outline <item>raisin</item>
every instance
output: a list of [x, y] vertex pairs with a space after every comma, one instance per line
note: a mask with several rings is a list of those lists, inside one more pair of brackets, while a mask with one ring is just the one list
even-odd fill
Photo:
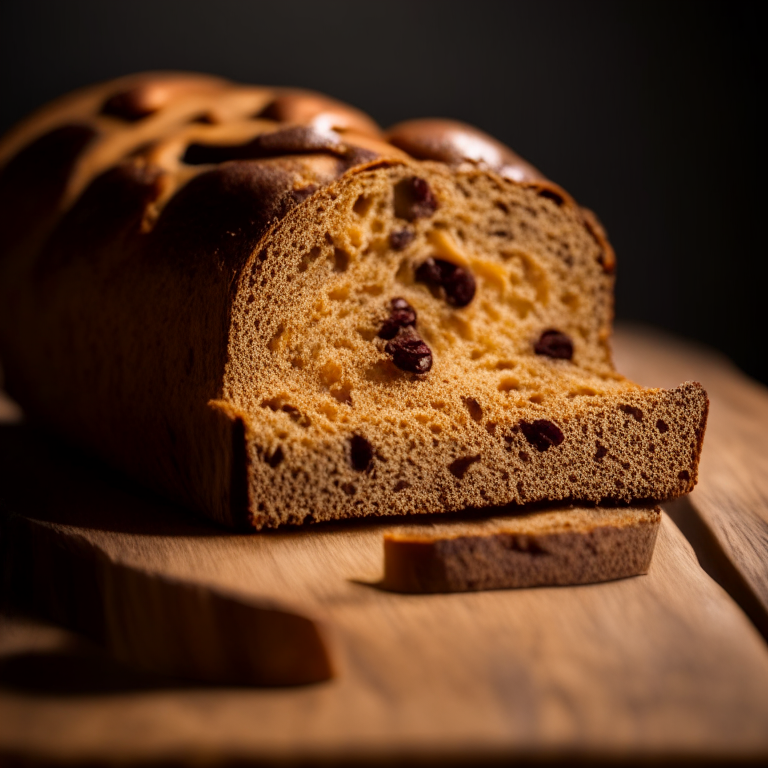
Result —
[[414, 373], [426, 373], [432, 368], [432, 353], [427, 344], [410, 328], [400, 330], [396, 337], [387, 343], [385, 351], [392, 356], [394, 364], [403, 371]]
[[397, 251], [402, 251], [413, 241], [415, 236], [414, 232], [408, 229], [400, 229], [392, 232], [389, 237], [390, 246]]
[[353, 468], [358, 471], [366, 471], [370, 465], [373, 458], [373, 450], [371, 445], [368, 440], [360, 435], [353, 435], [350, 442], [350, 458]]
[[390, 304], [391, 306], [390, 316], [384, 321], [378, 335], [381, 338], [389, 340], [394, 338], [400, 329], [415, 325], [417, 318], [416, 312], [406, 300], [398, 297], [391, 300]]
[[463, 307], [469, 304], [474, 297], [476, 290], [476, 282], [471, 272], [464, 268], [447, 261], [440, 259], [428, 258], [416, 269], [415, 276], [417, 281], [422, 282], [441, 291], [446, 301], [453, 306]]
[[566, 334], [554, 329], [550, 329], [543, 332], [534, 347], [535, 353], [557, 359], [564, 359], [571, 360], [573, 356], [573, 345], [571, 340]]
[[399, 182], [395, 187], [395, 212], [398, 217], [411, 221], [420, 218], [427, 218], [433, 215], [438, 207], [438, 202], [428, 183], [424, 179], [417, 177], [410, 177]]
[[415, 323], [416, 317], [415, 311], [408, 302], [404, 298], [400, 297], [396, 297], [391, 300], [390, 304], [393, 311], [410, 311], [413, 315], [413, 323], [410, 324]]
[[553, 423], [547, 420], [536, 420], [531, 423], [524, 421], [520, 421], [519, 425], [527, 441], [541, 452], [546, 451], [549, 447], [560, 445], [564, 440], [563, 432]]

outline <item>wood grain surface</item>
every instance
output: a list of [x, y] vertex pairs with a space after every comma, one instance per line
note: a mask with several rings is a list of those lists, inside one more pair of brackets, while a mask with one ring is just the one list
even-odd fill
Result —
[[[670, 518], [665, 515], [648, 575], [588, 586], [434, 595], [397, 595], [375, 588], [382, 575], [382, 536], [391, 523], [337, 524], [311, 530], [242, 535], [219, 531], [193, 520], [24, 426], [0, 427], [0, 503], [26, 525], [64, 542], [83, 541], [116, 566], [208, 588], [258, 606], [270, 601], [320, 618], [338, 675], [328, 682], [289, 688], [196, 687], [123, 668], [59, 630], [6, 617], [0, 625], [0, 756], [20, 760], [133, 763], [167, 761], [190, 763], [248, 760], [351, 762], [362, 758], [462, 760], [572, 757], [645, 760], [664, 758], [768, 759], [768, 647], [739, 607], [701, 568], [692, 549]], [[710, 388], [714, 429], [707, 433], [700, 485], [678, 517], [711, 514], [713, 540], [753, 594], [758, 595], [766, 561], [765, 540], [749, 538], [760, 525], [737, 519], [751, 501], [750, 514], [766, 523], [762, 478], [754, 478], [766, 455], [749, 453], [768, 423], [765, 392], [709, 356], [693, 352], [682, 378], [696, 378]], [[684, 358], [688, 348], [636, 332], [619, 336], [619, 367], [637, 378], [665, 375], [663, 354]], [[732, 400], [726, 396], [731, 377], [736, 388]]]
[[710, 397], [710, 409], [697, 486], [689, 496], [667, 508], [693, 545], [702, 564], [735, 598], [768, 640], [768, 390], [743, 374], [725, 358], [707, 349], [688, 344], [662, 333], [640, 328], [623, 328], [616, 334], [615, 363], [621, 372], [645, 386], [669, 387], [686, 380], [696, 380], [703, 384]]

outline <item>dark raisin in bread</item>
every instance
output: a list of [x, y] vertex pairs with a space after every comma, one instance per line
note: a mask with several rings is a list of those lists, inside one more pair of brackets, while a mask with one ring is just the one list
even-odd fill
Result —
[[326, 97], [299, 91], [242, 86], [193, 74], [139, 75], [85, 89], [43, 108], [0, 140], [0, 351], [9, 390], [28, 412], [141, 480], [225, 523], [259, 527], [362, 516], [449, 512], [463, 508], [570, 499], [592, 502], [673, 498], [694, 487], [707, 410], [707, 396], [695, 382], [668, 391], [643, 389], [614, 372], [610, 356], [614, 256], [596, 218], [508, 149], [476, 129], [446, 121], [410, 121], [383, 134], [370, 117]]

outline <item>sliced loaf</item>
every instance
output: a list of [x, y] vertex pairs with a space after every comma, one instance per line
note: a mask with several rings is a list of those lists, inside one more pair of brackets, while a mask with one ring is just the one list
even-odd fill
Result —
[[0, 141], [0, 200], [7, 214], [0, 226], [0, 353], [10, 390], [31, 417], [45, 422], [134, 476], [225, 524], [262, 527], [363, 516], [432, 513], [543, 501], [625, 502], [676, 497], [691, 490], [696, 478], [707, 412], [707, 394], [694, 382], [669, 390], [645, 390], [614, 372], [610, 357], [614, 256], [597, 219], [512, 152], [476, 129], [450, 122], [418, 121], [400, 125], [385, 136], [366, 115], [317, 94], [243, 86], [191, 75], [143, 75], [89, 88], [40, 111]]
[[612, 580], [646, 573], [650, 565], [661, 518], [659, 507], [629, 507], [612, 509], [589, 508], [542, 511], [516, 516], [490, 518], [486, 520], [411, 526], [384, 537], [385, 573], [381, 587], [400, 592], [452, 592], [507, 588], [584, 584]]

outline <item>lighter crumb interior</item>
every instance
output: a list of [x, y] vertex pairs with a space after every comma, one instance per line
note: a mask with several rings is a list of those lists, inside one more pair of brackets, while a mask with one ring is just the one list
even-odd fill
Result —
[[[511, 184], [486, 173], [451, 174], [426, 162], [417, 176], [409, 165], [359, 174], [355, 182], [311, 199], [280, 224], [269, 246], [257, 253], [241, 281], [233, 315], [238, 319], [231, 337], [225, 396], [243, 414], [250, 429], [257, 513], [276, 523], [334, 519], [337, 509], [352, 506], [354, 515], [421, 513], [568, 496], [591, 485], [594, 468], [577, 453], [599, 456], [602, 432], [593, 412], [605, 413], [605, 397], [630, 397], [641, 390], [612, 370], [609, 345], [613, 277], [604, 267], [600, 242], [586, 227], [579, 208], [537, 188]], [[403, 300], [415, 313], [415, 323], [398, 329], [396, 338], [415, 338], [427, 346], [432, 365], [424, 374], [405, 367], [382, 330], [393, 316], [392, 300]], [[423, 265], [432, 259], [470, 273], [476, 290], [467, 305], [458, 307], [449, 287], [424, 279]], [[573, 452], [572, 469], [559, 479], [547, 474], [547, 434], [520, 434], [522, 425], [554, 424], [555, 441], [567, 431], [581, 433], [557, 450]], [[651, 480], [653, 467], [611, 465], [617, 491]], [[414, 182], [427, 180], [433, 202], [422, 213], [413, 194]], [[640, 426], [628, 404], [611, 429]], [[567, 356], [546, 346], [547, 334], [565, 338]], [[593, 491], [581, 497], [598, 501], [607, 494]]]

